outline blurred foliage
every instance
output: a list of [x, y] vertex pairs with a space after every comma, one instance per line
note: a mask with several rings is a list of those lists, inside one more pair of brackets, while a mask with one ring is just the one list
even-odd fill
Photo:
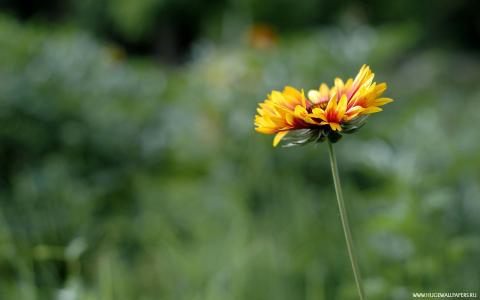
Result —
[[132, 54], [153, 54], [164, 61], [175, 62], [184, 61], [191, 47], [198, 38], [208, 37], [218, 39], [225, 35], [238, 34], [238, 32], [225, 32], [224, 28], [237, 24], [266, 23], [283, 33], [321, 25], [342, 24], [348, 26], [355, 26], [362, 23], [374, 25], [412, 23], [422, 29], [422, 43], [435, 43], [440, 46], [452, 45], [456, 46], [460, 45], [469, 49], [480, 47], [480, 20], [477, 16], [480, 6], [480, 2], [476, 0], [439, 0], [435, 1], [421, 0], [384, 1], [380, 0], [341, 0], [333, 1], [311, 0], [211, 0], [207, 1], [195, 0], [49, 0], [40, 1], [24, 0], [0, 0], [0, 8], [23, 19], [52, 24], [73, 24], [104, 38], [120, 44]]
[[[414, 23], [373, 28], [362, 24], [344, 29], [334, 26], [277, 36], [262, 50], [241, 39], [219, 43], [206, 40], [194, 44], [190, 62], [176, 70], [157, 66], [148, 58], [129, 58], [120, 47], [94, 39], [92, 35], [73, 26], [57, 28], [20, 23], [4, 15], [0, 19], [0, 121], [0, 299], [329, 299], [356, 299], [324, 146], [289, 149], [271, 149], [271, 137], [253, 133], [254, 108], [270, 89], [279, 89], [288, 84], [307, 89], [338, 76], [353, 76], [363, 63], [369, 63], [377, 73], [376, 80], [389, 82], [388, 96], [397, 100], [384, 113], [373, 116], [360, 132], [336, 144], [351, 223], [369, 299], [409, 299], [413, 291], [478, 291], [480, 256], [480, 144], [478, 133], [480, 102], [480, 61], [476, 55], [432, 47], [417, 48], [425, 30]], [[153, 1], [120, 2], [115, 7], [118, 18], [134, 18], [123, 23], [124, 30], [139, 34], [137, 17], [152, 10]], [[77, 5], [95, 5], [90, 0]]]

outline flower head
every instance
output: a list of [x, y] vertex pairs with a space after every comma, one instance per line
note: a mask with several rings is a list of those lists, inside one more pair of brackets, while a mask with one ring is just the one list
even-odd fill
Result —
[[[367, 65], [363, 65], [355, 79], [350, 78], [344, 83], [340, 78], [336, 78], [332, 87], [322, 83], [317, 90], [310, 90], [306, 98], [304, 92], [288, 86], [281, 92], [273, 90], [264, 102], [259, 104], [255, 118], [256, 131], [266, 134], [276, 134], [273, 144], [275, 146], [284, 138], [288, 140], [290, 145], [297, 145], [315, 141], [320, 142], [327, 138], [332, 142], [338, 141], [344, 133], [351, 133], [363, 126], [368, 115], [374, 113], [382, 111], [381, 106], [394, 100], [380, 97], [387, 88], [386, 83], [377, 84], [373, 82], [374, 74]], [[284, 137], [289, 133], [289, 137]]]

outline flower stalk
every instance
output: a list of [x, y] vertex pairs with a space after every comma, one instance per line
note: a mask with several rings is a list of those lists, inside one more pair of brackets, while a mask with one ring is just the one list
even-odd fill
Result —
[[365, 300], [364, 292], [360, 273], [353, 245], [353, 241], [349, 224], [341, 187], [336, 158], [332, 143], [328, 141], [328, 147], [331, 167], [334, 184], [340, 215], [342, 226], [344, 233], [346, 241], [347, 249], [351, 264], [358, 293], [360, 300]]

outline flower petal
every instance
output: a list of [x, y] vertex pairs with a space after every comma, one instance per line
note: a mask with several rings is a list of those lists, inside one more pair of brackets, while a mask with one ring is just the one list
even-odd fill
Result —
[[337, 116], [338, 120], [341, 120], [343, 117], [345, 113], [347, 106], [347, 96], [345, 95], [343, 95], [338, 104], [337, 111]]
[[287, 135], [289, 131], [281, 131], [277, 133], [274, 138], [273, 142], [273, 146], [276, 147], [281, 140]]

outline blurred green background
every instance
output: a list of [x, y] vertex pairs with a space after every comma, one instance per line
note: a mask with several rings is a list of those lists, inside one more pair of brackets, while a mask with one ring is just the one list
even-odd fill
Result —
[[326, 145], [272, 149], [272, 138], [253, 131], [255, 108], [271, 89], [281, 89], [287, 84], [306, 89], [316, 88], [320, 82], [354, 76], [363, 63], [370, 64], [377, 75], [376, 81], [390, 84], [386, 95], [397, 100], [380, 114], [374, 115], [359, 133], [345, 138], [336, 146], [345, 196], [368, 299], [412, 299], [412, 292], [480, 292], [480, 34], [479, 1], [357, 1], [191, 0], [71, 0], [25, 1], [1, 0], [0, 21], [0, 299], [189, 299], [227, 300], [232, 299], [299, 299], [312, 300], [357, 299], [333, 190]]

